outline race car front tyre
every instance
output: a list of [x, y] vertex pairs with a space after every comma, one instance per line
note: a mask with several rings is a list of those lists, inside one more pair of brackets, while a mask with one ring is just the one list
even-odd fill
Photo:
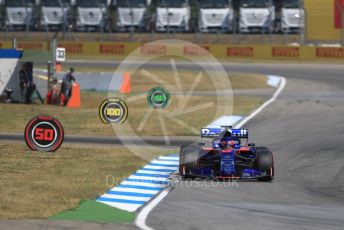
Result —
[[192, 169], [196, 169], [199, 157], [199, 151], [201, 149], [197, 146], [182, 146], [180, 150], [180, 157], [179, 172], [183, 179], [186, 179], [193, 178], [191, 171]]
[[263, 147], [261, 148], [257, 148], [257, 155], [256, 164], [257, 168], [266, 173], [266, 176], [264, 176], [257, 179], [260, 181], [272, 181], [274, 178], [274, 164], [273, 155], [271, 151], [267, 148]]

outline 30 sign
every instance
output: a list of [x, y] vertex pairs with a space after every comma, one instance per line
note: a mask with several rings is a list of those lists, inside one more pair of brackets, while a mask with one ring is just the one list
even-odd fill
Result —
[[47, 116], [44, 115], [35, 117], [29, 121], [25, 129], [25, 140], [28, 146], [32, 150], [50, 152], [56, 151], [61, 145], [63, 141], [64, 137], [64, 131], [62, 126], [60, 122], [52, 116]]
[[64, 62], [66, 58], [66, 49], [64, 48], [57, 48], [56, 51], [56, 62]]

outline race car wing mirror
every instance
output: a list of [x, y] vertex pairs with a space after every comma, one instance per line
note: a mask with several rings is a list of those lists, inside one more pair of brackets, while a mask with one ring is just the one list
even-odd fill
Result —
[[255, 143], [249, 143], [248, 146], [253, 147], [255, 146]]
[[198, 145], [201, 146], [205, 146], [205, 143], [203, 142], [199, 142]]

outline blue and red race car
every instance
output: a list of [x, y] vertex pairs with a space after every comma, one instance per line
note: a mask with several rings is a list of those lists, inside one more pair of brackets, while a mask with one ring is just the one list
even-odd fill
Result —
[[[252, 143], [248, 143], [248, 129], [234, 129], [230, 126], [221, 126], [221, 128], [202, 128], [201, 133], [202, 141], [196, 146], [182, 146], [180, 149], [180, 159], [179, 172], [183, 179], [194, 178], [207, 178], [230, 179], [256, 179], [260, 181], [272, 181], [274, 177], [274, 161], [272, 152], [266, 147], [257, 147]], [[203, 138], [212, 138], [211, 144], [207, 144], [203, 142]]]

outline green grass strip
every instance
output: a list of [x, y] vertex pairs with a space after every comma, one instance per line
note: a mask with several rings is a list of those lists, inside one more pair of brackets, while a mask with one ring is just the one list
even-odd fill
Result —
[[75, 209], [63, 212], [55, 215], [49, 218], [51, 220], [71, 220], [78, 221], [101, 222], [106, 222], [106, 223], [110, 222], [114, 223], [133, 222], [135, 218], [135, 214], [114, 208], [101, 203], [97, 202], [93, 200], [88, 200], [81, 203], [80, 206]]

